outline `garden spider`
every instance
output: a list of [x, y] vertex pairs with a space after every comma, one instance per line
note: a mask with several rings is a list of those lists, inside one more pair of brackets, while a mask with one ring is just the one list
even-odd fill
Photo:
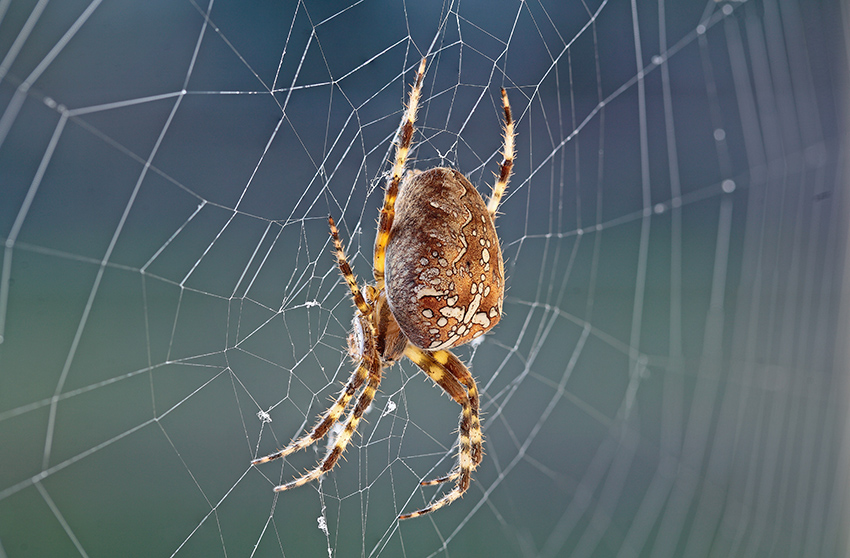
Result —
[[503, 134], [503, 162], [487, 205], [471, 183], [459, 171], [443, 168], [405, 172], [406, 161], [411, 144], [427, 59], [422, 59], [396, 141], [395, 160], [385, 193], [374, 251], [373, 272], [375, 281], [361, 291], [345, 255], [334, 219], [328, 217], [339, 269], [347, 283], [357, 310], [348, 340], [349, 352], [358, 364], [346, 386], [312, 431], [277, 452], [251, 461], [255, 466], [301, 450], [323, 438], [341, 417], [356, 393], [366, 383], [328, 455], [313, 470], [273, 490], [282, 491], [316, 480], [331, 469], [343, 453], [366, 409], [371, 405], [381, 380], [383, 370], [405, 355], [415, 363], [462, 407], [459, 424], [458, 463], [447, 476], [420, 483], [427, 486], [455, 480], [454, 488], [423, 509], [398, 516], [401, 520], [424, 515], [451, 503], [468, 489], [472, 472], [483, 458], [478, 392], [473, 377], [461, 361], [448, 350], [480, 336], [497, 324], [501, 317], [504, 291], [503, 259], [493, 220], [509, 179], [514, 159], [514, 128], [507, 93], [501, 89], [505, 123]]

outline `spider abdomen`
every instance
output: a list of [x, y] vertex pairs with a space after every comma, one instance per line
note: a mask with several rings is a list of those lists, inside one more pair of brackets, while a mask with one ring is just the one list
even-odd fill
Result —
[[395, 215], [386, 254], [386, 291], [391, 310], [401, 329], [413, 344], [428, 350], [446, 349], [463, 344], [481, 335], [497, 324], [501, 316], [504, 291], [504, 274], [501, 250], [493, 221], [480, 194], [460, 172], [446, 168], [434, 168], [424, 172], [407, 174], [400, 187], [395, 206]]

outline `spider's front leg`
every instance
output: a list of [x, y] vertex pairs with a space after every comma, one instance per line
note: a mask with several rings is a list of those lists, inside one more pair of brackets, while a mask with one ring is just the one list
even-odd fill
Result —
[[[354, 396], [377, 366], [377, 382], [380, 382], [380, 361], [373, 362], [377, 357], [370, 329], [368, 325], [373, 307], [364, 299], [347, 259], [334, 220], [329, 215], [328, 219], [339, 269], [351, 292], [353, 300], [359, 311], [360, 326], [364, 339], [358, 355], [360, 362], [343, 390], [331, 408], [329, 408], [311, 432], [292, 442], [282, 450], [252, 461], [251, 465], [259, 465], [285, 456], [305, 448], [323, 438], [340, 418]], [[276, 492], [306, 483], [319, 475], [308, 478], [309, 474], [286, 484], [276, 487]], [[374, 389], [369, 397], [370, 388], [368, 385], [358, 400], [358, 407], [367, 398], [366, 408], [374, 396]], [[325, 466], [327, 471], [332, 467], [339, 455]], [[352, 424], [355, 429], [362, 410]], [[346, 429], [352, 420], [353, 414], [346, 423]], [[347, 440], [342, 445], [343, 450]], [[374, 381], [370, 378], [370, 385]]]
[[[466, 388], [470, 407], [469, 436], [473, 466], [473, 470], [480, 464], [483, 458], [483, 435], [480, 422], [479, 397], [476, 384], [467, 367], [451, 352], [446, 350], [439, 350], [430, 354], [441, 365], [459, 382]], [[449, 474], [443, 477], [421, 482], [420, 485], [425, 486], [434, 485], [456, 480], [460, 475], [460, 471], [456, 469]]]
[[370, 406], [376, 394], [380, 384], [382, 373], [381, 362], [373, 343], [369, 343], [369, 354], [364, 356], [364, 360], [361, 366], [365, 365], [369, 371], [369, 378], [368, 383], [359, 397], [355, 406], [346, 420], [342, 431], [337, 438], [332, 449], [320, 464], [300, 477], [282, 485], [275, 487], [275, 491], [283, 491], [303, 485], [317, 479], [332, 469], [345, 450], [359, 423], [365, 410]]
[[[456, 469], [447, 476], [430, 481], [423, 481], [421, 485], [437, 484], [451, 480], [456, 480], [456, 486], [440, 498], [424, 508], [411, 513], [400, 515], [398, 519], [409, 519], [430, 513], [449, 504], [461, 496], [469, 487], [472, 472], [480, 462], [482, 457], [482, 438], [478, 413], [478, 396], [474, 381], [468, 371], [456, 357], [447, 351], [427, 352], [409, 343], [404, 354], [415, 363], [456, 401], [461, 405], [462, 409], [459, 426], [458, 455], [458, 463]], [[461, 384], [461, 381], [472, 386], [467, 392]], [[456, 366], [458, 365], [465, 371], [465, 376]], [[471, 400], [474, 396], [474, 407]], [[462, 381], [456, 376], [462, 376]]]
[[473, 467], [477, 467], [483, 459], [483, 435], [480, 422], [480, 404], [477, 386], [469, 370], [454, 354], [447, 350], [438, 350], [433, 353], [433, 357], [461, 383], [467, 390], [467, 396], [469, 400], [471, 414], [470, 423], [470, 437]]
[[343, 414], [353, 396], [365, 381], [368, 375], [368, 369], [365, 363], [361, 362], [338, 397], [333, 406], [329, 408], [311, 432], [292, 442], [285, 448], [261, 458], [254, 459], [250, 464], [257, 465], [277, 459], [306, 448], [324, 437]]

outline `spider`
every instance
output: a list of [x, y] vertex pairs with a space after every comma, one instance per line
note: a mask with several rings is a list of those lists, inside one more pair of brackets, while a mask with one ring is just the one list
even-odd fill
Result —
[[479, 395], [473, 377], [461, 361], [448, 350], [483, 335], [501, 320], [504, 290], [503, 257], [493, 221], [510, 177], [514, 159], [514, 127], [507, 93], [501, 88], [505, 125], [503, 131], [503, 160], [488, 204], [464, 175], [453, 169], [438, 167], [423, 171], [406, 171], [405, 167], [412, 140], [427, 58], [422, 58], [395, 143], [395, 159], [385, 192], [374, 250], [373, 270], [374, 282], [361, 290], [348, 262], [333, 217], [328, 218], [339, 269], [348, 286], [357, 309], [348, 341], [349, 352], [358, 365], [335, 402], [322, 416], [313, 430], [279, 451], [252, 461], [253, 466], [289, 455], [322, 439], [341, 418], [356, 393], [363, 388], [332, 448], [316, 467], [291, 481], [274, 488], [275, 492], [288, 490], [320, 478], [337, 463], [379, 388], [383, 370], [406, 355], [461, 406], [457, 464], [448, 475], [419, 483], [424, 486], [454, 481], [456, 485], [441, 497], [420, 510], [398, 516], [403, 520], [427, 514], [452, 503], [468, 489], [473, 471], [483, 459], [483, 438], [479, 416]]

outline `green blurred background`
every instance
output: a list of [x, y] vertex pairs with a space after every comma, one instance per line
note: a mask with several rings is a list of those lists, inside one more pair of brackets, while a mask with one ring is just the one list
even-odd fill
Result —
[[[4, 239], [0, 299], [0, 556], [844, 556], [847, 552], [847, 396], [842, 277], [847, 226], [845, 162], [846, 5], [808, 0], [696, 1], [387, 2], [13, 1], [0, 4], [0, 235]], [[398, 524], [396, 515], [423, 507], [438, 491], [417, 484], [451, 469], [459, 408], [408, 361], [385, 372], [382, 389], [344, 460], [321, 482], [275, 496], [270, 488], [315, 464], [326, 445], [256, 469], [248, 464], [306, 430], [353, 370], [345, 342], [353, 310], [329, 248], [326, 215], [336, 218], [358, 278], [370, 278], [375, 224], [407, 86], [424, 54], [430, 57], [412, 165], [458, 167], [486, 196], [500, 158], [500, 86], [508, 90], [517, 123], [517, 163], [498, 223], [509, 278], [504, 318], [481, 343], [456, 350], [480, 383], [487, 454], [466, 497], [430, 516]]]

